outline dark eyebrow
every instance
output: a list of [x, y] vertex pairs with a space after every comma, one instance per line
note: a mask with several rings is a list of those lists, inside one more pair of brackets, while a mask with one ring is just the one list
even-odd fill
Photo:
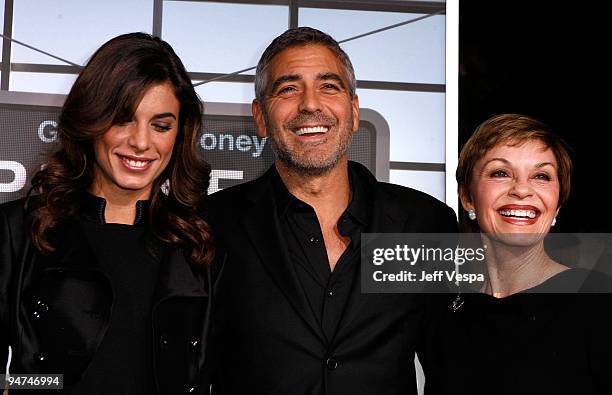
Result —
[[169, 112], [167, 112], [163, 113], [155, 114], [152, 118], [152, 120], [164, 118], [170, 117], [176, 120], [177, 119], [175, 115], [173, 113]]
[[298, 81], [302, 77], [296, 74], [291, 74], [289, 75], [284, 75], [276, 79], [272, 84], [271, 88], [271, 92], [274, 92], [278, 87], [280, 85], [286, 82]]
[[332, 72], [327, 72], [325, 73], [321, 73], [317, 75], [317, 80], [332, 80], [340, 84], [344, 90], [345, 86], [344, 82], [341, 77], [337, 74]]

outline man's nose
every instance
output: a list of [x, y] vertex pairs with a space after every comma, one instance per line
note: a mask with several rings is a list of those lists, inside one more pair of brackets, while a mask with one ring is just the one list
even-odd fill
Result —
[[305, 88], [303, 94], [302, 93], [299, 109], [300, 112], [307, 112], [311, 113], [316, 112], [321, 110], [321, 102], [319, 94], [316, 89], [312, 88]]

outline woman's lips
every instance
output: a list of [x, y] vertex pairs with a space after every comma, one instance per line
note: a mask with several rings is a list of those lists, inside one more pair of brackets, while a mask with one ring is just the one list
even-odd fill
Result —
[[497, 213], [499, 214], [503, 221], [513, 224], [518, 225], [530, 225], [536, 223], [541, 213], [539, 209], [533, 206], [527, 205], [506, 205], [497, 209]]
[[148, 170], [150, 166], [153, 161], [152, 159], [144, 158], [138, 158], [120, 155], [121, 154], [117, 154], [123, 166], [127, 169], [134, 172], [144, 172]]

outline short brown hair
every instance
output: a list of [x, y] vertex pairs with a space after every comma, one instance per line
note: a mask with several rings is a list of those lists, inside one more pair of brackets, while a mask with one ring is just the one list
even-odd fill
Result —
[[472, 179], [474, 166], [490, 149], [501, 144], [507, 144], [511, 146], [518, 146], [528, 141], [540, 141], [548, 148], [552, 150], [557, 162], [560, 187], [559, 198], [559, 207], [566, 202], [570, 194], [570, 182], [572, 170], [572, 163], [569, 146], [559, 136], [555, 134], [543, 123], [533, 118], [518, 114], [501, 114], [492, 117], [480, 124], [461, 150], [456, 173], [456, 179], [459, 187], [468, 187]]
[[345, 51], [341, 48], [339, 43], [329, 35], [316, 29], [309, 27], [296, 27], [288, 30], [273, 40], [263, 53], [256, 68], [255, 84], [255, 89], [256, 99], [263, 105], [265, 105], [268, 74], [268, 67], [274, 58], [286, 49], [300, 46], [311, 45], [320, 45], [324, 46], [333, 52], [341, 62], [344, 68], [348, 82], [348, 90], [351, 97], [354, 97], [356, 92], [356, 80], [354, 70], [351, 62]]

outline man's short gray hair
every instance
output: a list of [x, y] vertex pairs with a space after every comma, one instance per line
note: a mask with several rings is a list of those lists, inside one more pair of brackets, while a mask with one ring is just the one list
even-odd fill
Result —
[[338, 42], [327, 34], [316, 29], [308, 27], [298, 27], [286, 31], [281, 35], [274, 39], [270, 45], [264, 51], [257, 65], [255, 79], [255, 95], [257, 100], [263, 105], [265, 104], [267, 83], [268, 76], [267, 69], [273, 58], [281, 52], [288, 48], [306, 45], [322, 45], [328, 48], [336, 55], [343, 65], [346, 76], [348, 80], [348, 89], [351, 97], [355, 97], [356, 87], [356, 81], [353, 67], [348, 55], [341, 48]]

